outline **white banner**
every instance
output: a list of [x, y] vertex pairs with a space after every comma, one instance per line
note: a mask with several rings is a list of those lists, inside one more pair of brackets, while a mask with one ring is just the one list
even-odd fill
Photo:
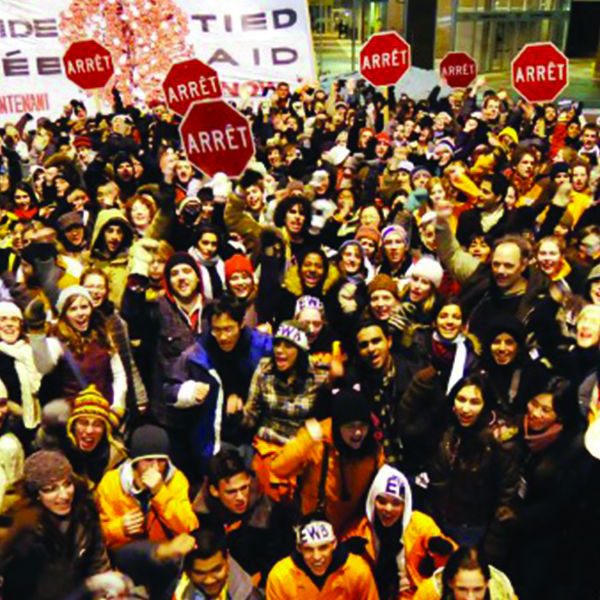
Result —
[[[307, 0], [178, 0], [172, 0], [188, 17], [189, 34], [187, 40], [192, 46], [196, 57], [208, 63], [218, 71], [225, 96], [237, 96], [241, 82], [247, 82], [253, 95], [260, 95], [263, 85], [281, 81], [293, 84], [305, 78], [315, 78], [315, 70]], [[58, 117], [70, 99], [84, 100], [89, 109], [95, 110], [94, 102], [64, 76], [62, 58], [65, 50], [58, 38], [61, 14], [73, 6], [74, 0], [0, 0], [0, 123], [17, 118], [26, 112], [39, 116]], [[142, 14], [147, 0], [111, 0], [107, 5], [138, 4]], [[119, 53], [113, 51], [113, 61], [119, 61]], [[101, 16], [96, 13], [89, 16], [97, 21]], [[96, 39], [109, 45], [111, 40]], [[98, 1], [89, 4], [97, 9]], [[82, 30], [82, 39], [88, 36]]]

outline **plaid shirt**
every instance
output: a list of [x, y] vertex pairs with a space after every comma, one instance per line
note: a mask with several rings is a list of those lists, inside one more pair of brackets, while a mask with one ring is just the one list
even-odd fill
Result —
[[250, 428], [258, 428], [257, 434], [260, 439], [282, 445], [293, 438], [306, 419], [312, 416], [318, 390], [327, 380], [328, 372], [316, 371], [310, 366], [306, 377], [302, 380], [296, 379], [290, 384], [276, 376], [276, 368], [271, 357], [266, 357], [260, 361], [254, 373], [250, 384], [247, 402], [244, 407], [244, 425]]

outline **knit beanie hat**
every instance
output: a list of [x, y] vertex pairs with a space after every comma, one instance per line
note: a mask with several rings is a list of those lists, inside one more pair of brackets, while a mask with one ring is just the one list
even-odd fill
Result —
[[312, 296], [307, 295], [300, 296], [296, 302], [294, 314], [296, 319], [304, 309], [314, 309], [320, 312], [323, 317], [325, 311], [323, 302], [319, 298]]
[[168, 436], [165, 430], [155, 425], [147, 424], [138, 428], [133, 432], [130, 443], [130, 456], [132, 463], [139, 459], [146, 458], [158, 458], [169, 459], [170, 447]]
[[242, 254], [235, 254], [224, 262], [225, 268], [225, 273], [226, 281], [228, 282], [233, 274], [239, 272], [245, 272], [252, 276], [254, 273], [254, 269], [249, 258]]
[[455, 151], [455, 146], [452, 141], [453, 140], [446, 138], [444, 138], [440, 140], [435, 144], [435, 149], [441, 148], [439, 149], [447, 148], [453, 155]]
[[344, 249], [350, 246], [355, 246], [357, 247], [362, 260], [364, 261], [365, 256], [364, 254], [364, 250], [359, 241], [355, 239], [347, 240], [341, 244], [338, 250], [337, 257], [338, 261], [341, 260], [342, 254]]
[[506, 127], [499, 133], [498, 138], [502, 138], [504, 136], [509, 137], [512, 143], [517, 144], [519, 143], [519, 140], [518, 135], [515, 129], [511, 127]]
[[381, 132], [375, 136], [376, 140], [380, 143], [384, 143], [388, 145], [391, 145], [391, 139], [388, 133], [384, 132]]
[[47, 261], [55, 258], [58, 254], [55, 244], [48, 242], [32, 242], [25, 247], [21, 252], [21, 259], [34, 266], [36, 261]]
[[278, 340], [286, 340], [305, 352], [309, 352], [309, 346], [307, 337], [305, 332], [297, 321], [293, 320], [288, 320], [282, 322], [278, 328], [274, 337], [274, 343]]
[[73, 429], [76, 420], [80, 417], [86, 417], [99, 418], [104, 422], [107, 439], [112, 442], [112, 430], [118, 426], [118, 416], [112, 412], [108, 400], [99, 392], [93, 383], [81, 391], [75, 398], [73, 405], [73, 409], [67, 423], [67, 433], [71, 441], [76, 445], [76, 441]]
[[23, 315], [21, 310], [14, 302], [10, 301], [0, 301], [0, 317], [16, 317], [23, 321]]
[[252, 169], [246, 169], [239, 181], [240, 186], [244, 189], [254, 186], [264, 187], [263, 175], [257, 171]]
[[184, 251], [177, 251], [166, 261], [164, 272], [164, 276], [169, 293], [173, 293], [172, 287], [170, 281], [170, 271], [176, 266], [180, 264], [185, 264], [191, 267], [197, 275], [199, 282], [201, 281], [201, 274], [198, 265], [192, 256], [188, 253]]
[[424, 173], [431, 177], [431, 173], [429, 169], [423, 165], [417, 165], [415, 167], [411, 173], [411, 180], [414, 180], [417, 174], [422, 173]]
[[114, 156], [112, 164], [115, 172], [116, 172], [120, 165], [126, 162], [132, 163], [133, 159], [129, 153], [125, 151], [120, 151]]
[[60, 216], [57, 220], [57, 224], [58, 228], [62, 233], [73, 227], [84, 227], [83, 218], [83, 213], [76, 211], [70, 211]]
[[73, 472], [72, 466], [66, 457], [60, 452], [52, 450], [41, 450], [30, 455], [26, 460], [24, 466], [24, 481], [27, 491], [32, 495], [36, 495], [39, 490], [47, 486], [72, 476]]
[[482, 361], [486, 368], [495, 368], [496, 364], [492, 357], [491, 348], [491, 344], [498, 335], [502, 333], [507, 333], [517, 342], [518, 348], [517, 355], [514, 362], [520, 362], [522, 356], [526, 354], [526, 348], [525, 344], [526, 338], [526, 332], [525, 327], [521, 321], [516, 317], [508, 313], [500, 313], [491, 319], [482, 337]]
[[85, 135], [79, 135], [74, 138], [73, 145], [76, 148], [81, 148], [83, 147], [88, 148], [92, 148], [92, 141], [90, 137]]
[[565, 162], [557, 162], [552, 165], [550, 172], [550, 177], [553, 181], [556, 177], [556, 176], [562, 173], [566, 173], [569, 174], [570, 170], [569, 164]]
[[398, 234], [402, 239], [404, 244], [407, 244], [408, 240], [408, 236], [405, 228], [400, 225], [392, 224], [384, 228], [381, 234], [381, 240], [382, 246], [385, 242], [385, 239], [391, 234]]
[[498, 335], [502, 333], [507, 333], [514, 338], [518, 345], [522, 348], [525, 344], [526, 338], [526, 332], [525, 327], [521, 321], [516, 317], [508, 313], [501, 313], [492, 318], [483, 336], [484, 346], [489, 346]]
[[[357, 457], [373, 453], [376, 447], [372, 425], [370, 401], [365, 393], [352, 388], [348, 388], [332, 394], [332, 435], [335, 446], [344, 457]], [[342, 438], [340, 429], [342, 425], [355, 422], [364, 423], [370, 425], [370, 430], [359, 448], [352, 448]], [[342, 495], [348, 495], [347, 481], [342, 477]]]
[[411, 266], [406, 273], [408, 277], [415, 276], [422, 277], [430, 281], [438, 290], [441, 284], [444, 272], [442, 267], [438, 261], [428, 256], [424, 256]]
[[91, 305], [92, 300], [88, 290], [84, 287], [80, 285], [72, 285], [62, 290], [56, 302], [56, 308], [59, 315], [62, 314], [66, 303], [71, 297], [76, 296], [82, 296], [88, 300]]
[[381, 237], [380, 233], [375, 227], [367, 225], [361, 225], [357, 230], [355, 235], [355, 239], [359, 240], [365, 238], [372, 240], [377, 246], [379, 244]]
[[376, 291], [384, 290], [390, 292], [394, 297], [398, 299], [398, 288], [396, 283], [393, 278], [386, 274], [377, 274], [373, 279], [368, 286], [368, 296], [372, 295]]
[[332, 423], [337, 427], [347, 423], [358, 422], [371, 423], [371, 409], [369, 400], [363, 392], [351, 388], [341, 390], [337, 393], [334, 392], [332, 400]]

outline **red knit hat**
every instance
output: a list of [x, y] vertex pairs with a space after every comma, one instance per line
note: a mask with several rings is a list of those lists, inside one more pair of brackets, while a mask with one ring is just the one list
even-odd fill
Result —
[[384, 143], [388, 145], [391, 145], [391, 139], [388, 133], [384, 132], [381, 132], [375, 136], [377, 141], [377, 142]]
[[252, 276], [255, 273], [250, 259], [244, 255], [240, 254], [235, 254], [225, 261], [225, 273], [226, 281], [229, 281], [232, 275], [237, 272], [245, 272]]
[[73, 142], [73, 146], [76, 148], [84, 147], [87, 148], [92, 148], [92, 141], [90, 137], [85, 135], [79, 135], [81, 136], [76, 136]]

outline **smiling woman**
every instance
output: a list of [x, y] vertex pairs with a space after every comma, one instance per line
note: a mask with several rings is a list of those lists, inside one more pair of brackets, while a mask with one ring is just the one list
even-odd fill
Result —
[[280, 448], [293, 438], [306, 419], [313, 416], [319, 388], [325, 383], [328, 374], [316, 370], [311, 366], [308, 356], [309, 346], [306, 334], [297, 321], [284, 321], [279, 327], [273, 339], [273, 353], [271, 357], [263, 358], [259, 363], [251, 381], [247, 400], [243, 408], [243, 425], [256, 432], [253, 444], [256, 451], [253, 467], [266, 494], [275, 500], [292, 499], [296, 480], [288, 477], [275, 477], [271, 471], [271, 463]]
[[519, 465], [514, 449], [508, 441], [498, 441], [492, 431], [494, 399], [488, 381], [484, 374], [476, 373], [461, 380], [455, 385], [448, 397], [454, 418], [443, 435], [436, 454], [429, 470], [432, 514], [444, 531], [459, 543], [467, 545], [484, 544], [487, 555], [499, 559], [503, 557], [502, 523], [513, 516], [516, 505], [519, 476]]
[[3, 540], [2, 553], [3, 581], [3, 593], [5, 598], [27, 598], [33, 600], [41, 600], [49, 598], [66, 598], [84, 583], [85, 579], [110, 568], [95, 506], [81, 483], [76, 480], [71, 464], [60, 452], [43, 450], [33, 454], [25, 461], [24, 485], [26, 496], [24, 504], [19, 507], [12, 526]]
[[[94, 308], [90, 292], [84, 287], [75, 285], [64, 289], [57, 300], [56, 306], [59, 318], [52, 330], [53, 335], [48, 338], [37, 323], [37, 333], [32, 332], [32, 343], [36, 367], [43, 375], [47, 375], [46, 390], [50, 398], [63, 398], [72, 399], [86, 386], [93, 383], [120, 416], [125, 413], [127, 386], [127, 380], [122, 361], [116, 349], [104, 320], [98, 310]], [[39, 301], [32, 302], [35, 306]]]
[[17, 426], [17, 432], [23, 439], [24, 444], [30, 441], [35, 429], [40, 423], [41, 412], [37, 395], [41, 381], [41, 377], [34, 363], [33, 351], [24, 333], [23, 314], [17, 305], [12, 302], [2, 301], [0, 305], [0, 379], [6, 385], [10, 411], [22, 419], [22, 425]]

